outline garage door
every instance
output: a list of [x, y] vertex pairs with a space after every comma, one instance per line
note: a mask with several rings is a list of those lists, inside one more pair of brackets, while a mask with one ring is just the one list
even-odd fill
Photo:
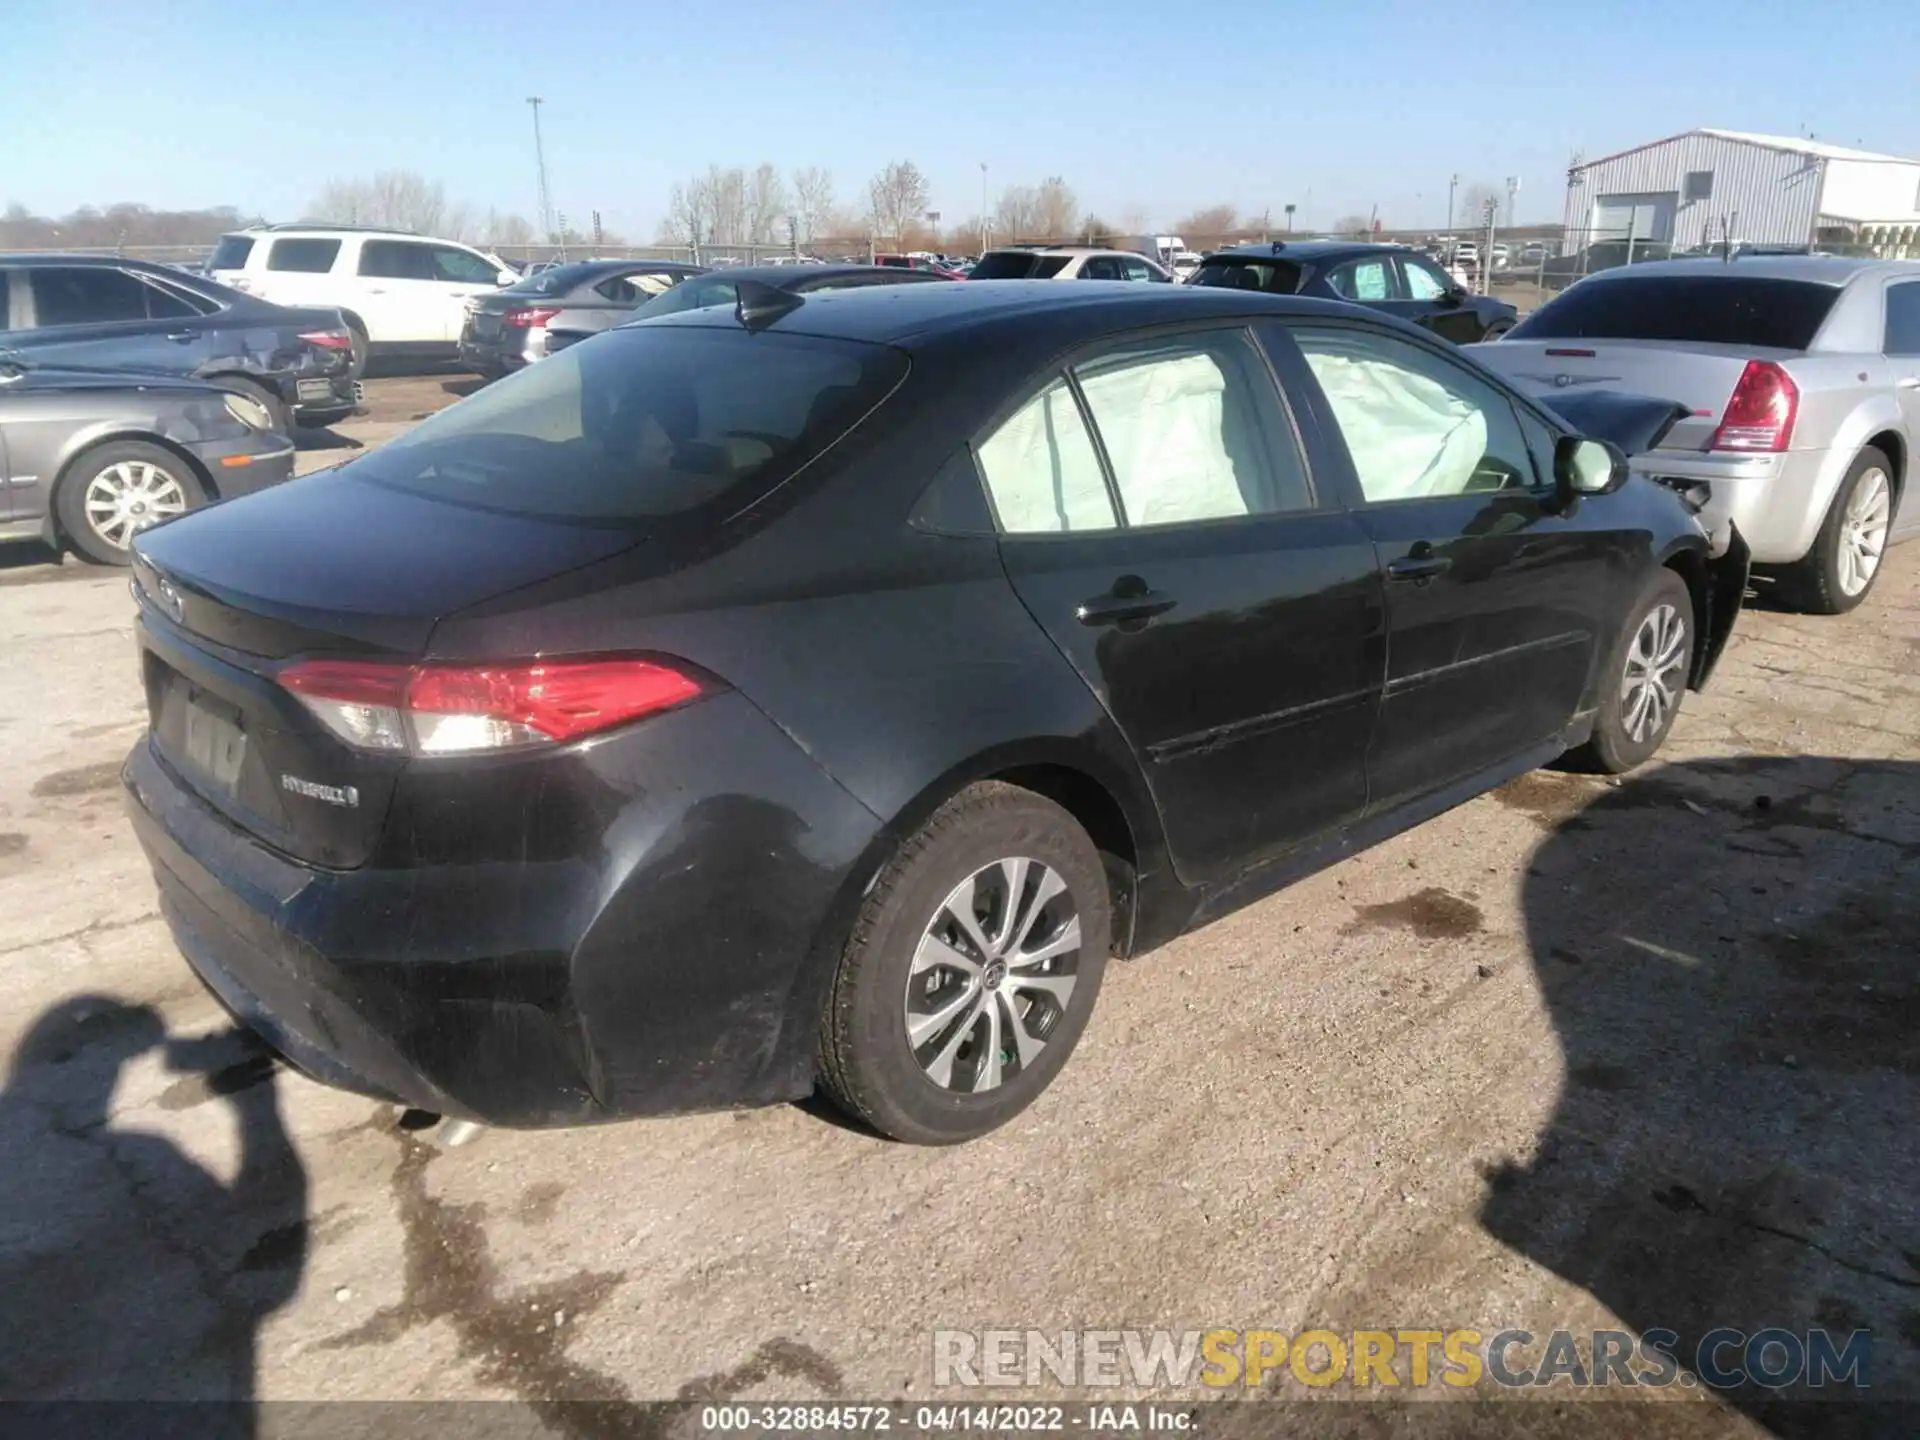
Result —
[[1671, 242], [1678, 195], [1672, 192], [1643, 194], [1601, 196], [1595, 203], [1592, 222], [1596, 239], [1643, 239], [1664, 242]]

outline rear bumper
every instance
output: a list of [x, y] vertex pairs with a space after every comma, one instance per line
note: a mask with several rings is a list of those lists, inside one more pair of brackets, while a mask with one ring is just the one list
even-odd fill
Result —
[[186, 446], [211, 476], [219, 499], [229, 499], [258, 491], [283, 482], [291, 477], [296, 449], [286, 437], [268, 433], [250, 436], [244, 440], [191, 444]]
[[499, 337], [489, 340], [476, 339], [469, 328], [462, 333], [459, 345], [459, 358], [463, 365], [479, 374], [498, 375], [523, 367], [534, 359], [545, 358], [545, 333], [543, 329], [503, 331]]
[[123, 769], [133, 827], [153, 866], [164, 914], [188, 963], [231, 1011], [323, 1083], [452, 1115], [512, 1126], [560, 1125], [797, 1098], [811, 1088], [815, 1025], [854, 865], [878, 832], [878, 822], [739, 695], [721, 695], [567, 755], [407, 775], [387, 817], [388, 844], [357, 871], [326, 870], [289, 859], [237, 829], [190, 790], [144, 738]]
[[[1835, 453], [1825, 449], [1754, 455], [1654, 451], [1633, 457], [1633, 468], [1656, 478], [1687, 482], [1688, 487], [1704, 486], [1707, 494], [1698, 497], [1700, 522], [1714, 540], [1718, 551], [1729, 526], [1735, 526], [1751, 550], [1754, 564], [1788, 564], [1802, 559], [1810, 549], [1839, 478], [1834, 471]], [[1842, 471], [1849, 457], [1839, 456]]]

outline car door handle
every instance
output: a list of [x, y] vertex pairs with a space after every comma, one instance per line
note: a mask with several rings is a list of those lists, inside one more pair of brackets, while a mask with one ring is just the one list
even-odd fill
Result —
[[1896, 382], [1897, 388], [1909, 390], [1920, 389], [1920, 376], [1911, 376], [1901, 378]]
[[178, 343], [184, 343], [189, 342], [197, 338], [196, 332], [188, 331], [175, 331], [164, 334], [167, 340]]
[[1451, 568], [1452, 562], [1450, 558], [1437, 555], [1410, 555], [1390, 562], [1386, 568], [1390, 579], [1401, 581], [1423, 582], [1446, 572]]
[[1131, 594], [1107, 593], [1082, 602], [1076, 608], [1076, 619], [1085, 626], [1094, 627], [1147, 620], [1170, 611], [1178, 604], [1174, 598], [1150, 589], [1143, 589]]

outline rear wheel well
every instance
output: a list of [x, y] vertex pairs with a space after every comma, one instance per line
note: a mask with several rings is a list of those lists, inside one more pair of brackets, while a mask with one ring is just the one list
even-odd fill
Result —
[[1134, 833], [1118, 800], [1104, 785], [1084, 772], [1064, 765], [1044, 763], [1018, 766], [978, 778], [995, 780], [1040, 794], [1062, 807], [1081, 825], [1100, 852], [1106, 869], [1114, 917], [1113, 950], [1122, 957], [1131, 951], [1134, 922], [1134, 894], [1139, 854]]
[[1866, 442], [1864, 448], [1878, 449], [1885, 455], [1891, 466], [1892, 474], [1890, 478], [1897, 504], [1904, 491], [1907, 457], [1905, 444], [1898, 433], [1891, 431], [1883, 431]]

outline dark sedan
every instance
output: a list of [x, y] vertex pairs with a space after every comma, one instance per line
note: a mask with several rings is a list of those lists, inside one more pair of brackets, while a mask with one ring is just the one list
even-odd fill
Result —
[[1714, 663], [1737, 614], [1745, 566], [1716, 561], [1681, 500], [1430, 334], [1344, 305], [1188, 287], [971, 282], [794, 294], [738, 281], [736, 303], [630, 323], [505, 380], [335, 471], [165, 527], [138, 542], [139, 640], [152, 724], [125, 766], [131, 812], [176, 940], [206, 984], [295, 1061], [323, 1079], [451, 1116], [529, 1126], [827, 1094], [885, 1134], [929, 1144], [976, 1137], [1021, 1111], [1058, 1072], [1090, 1018], [1109, 956], [1132, 956], [1572, 749], [1610, 772], [1646, 761]]
[[337, 310], [278, 306], [176, 267], [114, 257], [59, 255], [0, 255], [0, 351], [13, 350], [35, 364], [128, 370], [206, 379], [253, 396], [274, 414], [277, 428], [330, 425], [353, 414], [356, 403], [352, 375], [352, 338]]
[[1190, 286], [1228, 288], [1339, 299], [1419, 324], [1458, 345], [1498, 338], [1515, 324], [1518, 310], [1510, 304], [1468, 292], [1429, 257], [1405, 246], [1333, 241], [1306, 241], [1244, 246], [1207, 255], [1187, 282]]
[[460, 359], [465, 366], [491, 379], [547, 356], [550, 332], [557, 327], [580, 339], [630, 319], [636, 309], [689, 277], [705, 273], [704, 267], [668, 261], [581, 261], [550, 267], [496, 292], [468, 301], [460, 341]]
[[259, 401], [224, 388], [176, 378], [35, 368], [0, 358], [0, 537], [40, 539], [61, 549], [69, 545], [98, 563], [126, 564], [133, 536], [154, 525], [207, 504], [284, 481], [291, 472], [294, 448]]

